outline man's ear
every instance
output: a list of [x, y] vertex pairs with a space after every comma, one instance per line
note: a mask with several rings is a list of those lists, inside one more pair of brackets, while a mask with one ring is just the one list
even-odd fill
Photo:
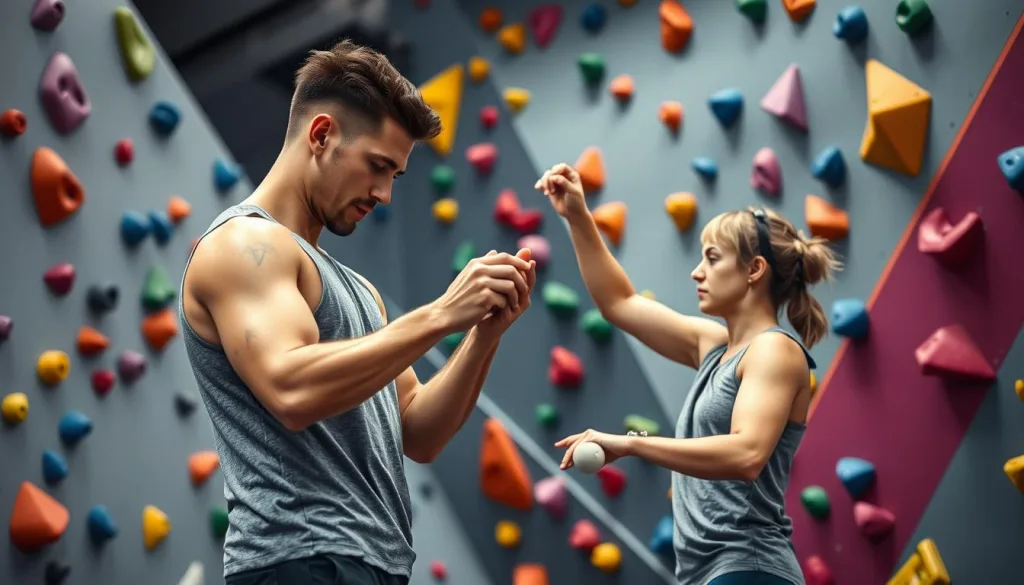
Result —
[[310, 123], [309, 136], [309, 145], [315, 154], [319, 154], [326, 150], [327, 142], [334, 125], [334, 121], [330, 115], [326, 114], [317, 114]]

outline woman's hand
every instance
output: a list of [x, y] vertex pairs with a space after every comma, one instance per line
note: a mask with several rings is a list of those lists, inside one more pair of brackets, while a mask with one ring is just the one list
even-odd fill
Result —
[[616, 435], [603, 433], [589, 429], [581, 433], [569, 436], [555, 443], [556, 447], [567, 447], [560, 466], [564, 470], [573, 466], [573, 453], [579, 444], [585, 442], [592, 442], [601, 446], [605, 453], [605, 464], [609, 464], [620, 458], [628, 455], [629, 436], [623, 435]]
[[586, 212], [587, 208], [585, 200], [584, 190], [578, 172], [569, 165], [561, 163], [547, 170], [535, 184], [535, 188], [543, 193], [548, 198], [556, 212], [561, 216], [567, 219]]

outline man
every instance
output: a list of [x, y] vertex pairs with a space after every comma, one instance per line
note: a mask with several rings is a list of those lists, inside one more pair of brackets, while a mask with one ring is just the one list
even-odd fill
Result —
[[[502, 333], [529, 307], [536, 269], [526, 249], [515, 255], [492, 252], [471, 262], [441, 297], [388, 323], [383, 301], [369, 282], [325, 253], [317, 243], [323, 227], [341, 237], [352, 233], [373, 207], [390, 203], [393, 180], [402, 174], [414, 144], [439, 134], [439, 118], [382, 55], [345, 41], [327, 51], [312, 52], [297, 76], [286, 141], [274, 166], [250, 197], [222, 213], [198, 242], [183, 277], [179, 308], [186, 351], [213, 424], [229, 509], [224, 572], [228, 585], [406, 584], [415, 558], [411, 543], [411, 507], [402, 458], [431, 462], [471, 414]], [[447, 365], [423, 384], [410, 366], [447, 334], [469, 330]]]

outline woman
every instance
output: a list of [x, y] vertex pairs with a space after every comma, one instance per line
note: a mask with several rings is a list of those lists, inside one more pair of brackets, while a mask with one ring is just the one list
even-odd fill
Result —
[[[606, 247], [586, 204], [579, 174], [565, 163], [546, 171], [536, 185], [569, 224], [579, 266], [589, 294], [607, 320], [664, 356], [698, 371], [677, 423], [675, 438], [608, 434], [590, 430], [564, 438], [555, 445], [566, 448], [561, 468], [571, 468], [575, 448], [582, 442], [595, 442], [604, 449], [607, 463], [629, 455], [671, 470], [676, 576], [682, 585], [785, 585], [805, 583], [791, 543], [791, 521], [784, 508], [791, 463], [801, 439], [812, 394], [809, 371], [816, 366], [807, 349], [827, 334], [828, 323], [820, 304], [808, 293], [807, 286], [829, 278], [842, 266], [822, 240], [805, 238], [786, 220], [772, 211], [752, 209], [727, 212], [712, 219], [702, 231], [702, 262], [692, 271], [701, 312], [724, 320], [724, 325], [707, 318], [682, 315], [635, 292], [630, 280]], [[785, 305], [789, 319], [800, 340], [779, 326], [777, 317]]]

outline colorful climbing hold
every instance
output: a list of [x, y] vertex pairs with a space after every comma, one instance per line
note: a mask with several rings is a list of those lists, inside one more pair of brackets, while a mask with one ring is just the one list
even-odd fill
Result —
[[172, 223], [177, 224], [185, 220], [191, 215], [192, 209], [188, 201], [178, 196], [171, 196], [168, 201], [166, 211], [166, 213]]
[[697, 214], [698, 206], [697, 199], [694, 194], [686, 192], [681, 192], [668, 195], [665, 200], [665, 210], [679, 231], [687, 231], [692, 226]]
[[82, 325], [79, 329], [76, 339], [76, 347], [79, 353], [88, 356], [99, 354], [106, 350], [110, 345], [110, 339], [100, 331], [88, 325]]
[[929, 254], [949, 269], [956, 269], [964, 265], [982, 243], [984, 236], [984, 227], [979, 215], [973, 211], [968, 212], [954, 225], [949, 219], [944, 208], [938, 206], [922, 218], [918, 228], [918, 248], [921, 253]]
[[673, 550], [674, 523], [672, 516], [662, 516], [656, 525], [648, 542], [648, 548], [657, 554], [670, 554]]
[[9, 109], [4, 111], [0, 117], [0, 134], [9, 137], [15, 137], [24, 133], [27, 129], [27, 118], [23, 112], [15, 109]]
[[627, 432], [629, 431], [644, 432], [651, 436], [658, 434], [660, 427], [658, 423], [650, 418], [635, 414], [631, 414], [624, 417], [623, 424]]
[[581, 385], [584, 375], [582, 362], [576, 354], [562, 346], [555, 346], [551, 350], [549, 355], [550, 359], [548, 368], [549, 380], [555, 386], [562, 388], [576, 388]]
[[1004, 472], [1016, 488], [1024, 493], [1024, 454], [1007, 460], [1003, 467]]
[[867, 36], [869, 28], [866, 14], [863, 9], [858, 6], [850, 5], [840, 10], [835, 19], [833, 25], [832, 30], [835, 37], [846, 41], [851, 44], [861, 43]]
[[183, 417], [189, 415], [196, 410], [199, 404], [199, 400], [195, 393], [184, 390], [178, 390], [174, 396], [174, 407], [178, 414]]
[[582, 54], [578, 57], [577, 64], [584, 80], [588, 84], [593, 85], [599, 83], [605, 74], [606, 67], [604, 58], [601, 54], [594, 52], [587, 52]]
[[869, 314], [866, 305], [862, 300], [854, 298], [842, 298], [834, 300], [831, 311], [832, 330], [835, 334], [853, 339], [863, 339], [869, 333]]
[[466, 333], [464, 332], [456, 332], [448, 335], [443, 338], [442, 341], [446, 348], [448, 348], [449, 352], [452, 352], [460, 345], [464, 338]]
[[52, 559], [47, 561], [44, 567], [44, 581], [45, 585], [62, 585], [71, 572], [71, 567], [62, 561], [56, 559]]
[[768, 147], [763, 147], [754, 156], [749, 182], [751, 187], [770, 195], [779, 195], [782, 187], [781, 165], [774, 151]]
[[626, 476], [624, 471], [619, 468], [612, 465], [603, 465], [596, 473], [603, 492], [609, 497], [617, 497], [622, 493], [626, 485]]
[[50, 385], [55, 385], [61, 383], [68, 377], [71, 368], [69, 356], [65, 352], [58, 350], [48, 350], [41, 353], [37, 361], [36, 371], [39, 378], [43, 383]]
[[790, 64], [761, 99], [760, 105], [763, 110], [775, 116], [804, 131], [808, 129], [805, 99], [799, 67], [795, 64]]
[[1011, 188], [1018, 191], [1024, 191], [1024, 146], [1019, 146], [1007, 150], [1001, 153], [997, 160], [998, 165], [1002, 174]]
[[147, 368], [147, 362], [144, 356], [137, 352], [130, 350], [123, 350], [118, 358], [117, 365], [118, 373], [122, 381], [128, 385], [138, 380], [145, 372]]
[[5, 395], [0, 405], [0, 412], [5, 422], [12, 425], [24, 422], [27, 418], [29, 411], [29, 403], [27, 395], [21, 392], [15, 392]]
[[438, 115], [441, 121], [442, 129], [438, 135], [427, 142], [438, 155], [445, 156], [450, 154], [454, 144], [461, 107], [465, 70], [463, 64], [454, 64], [428, 80], [419, 87], [422, 98]]
[[134, 155], [134, 149], [132, 140], [129, 138], [122, 138], [115, 143], [114, 150], [114, 157], [117, 164], [121, 166], [127, 166], [133, 161]]
[[85, 191], [82, 183], [65, 162], [52, 148], [40, 147], [35, 150], [31, 165], [31, 180], [35, 205], [40, 223], [43, 227], [49, 227], [68, 219], [79, 210], [85, 200]]
[[604, 572], [609, 573], [617, 571], [620, 567], [622, 555], [618, 546], [613, 543], [604, 542], [598, 545], [594, 548], [591, 554], [591, 561], [592, 565]]
[[816, 0], [782, 0], [783, 5], [792, 22], [801, 22], [810, 16], [816, 6]]
[[70, 514], [68, 510], [63, 504], [31, 482], [22, 481], [15, 497], [9, 523], [10, 542], [23, 552], [32, 553], [60, 539], [69, 524]]
[[822, 150], [813, 160], [810, 171], [813, 176], [831, 187], [837, 187], [845, 181], [846, 173], [846, 164], [841, 152], [837, 146], [829, 146]]
[[458, 215], [459, 207], [458, 203], [455, 199], [446, 197], [438, 200], [432, 206], [432, 213], [436, 220], [445, 224], [450, 224], [454, 222]]
[[100, 314], [112, 311], [116, 308], [119, 298], [119, 290], [118, 285], [111, 283], [100, 285], [91, 285], [87, 291], [86, 299], [88, 308], [95, 313]]
[[607, 20], [607, 9], [601, 4], [593, 2], [585, 6], [580, 14], [580, 25], [587, 33], [596, 34], [604, 27]]
[[513, 548], [519, 545], [521, 538], [521, 528], [514, 522], [506, 520], [500, 520], [495, 527], [495, 539], [500, 546], [507, 548]]
[[812, 236], [819, 237], [832, 241], [838, 240], [847, 237], [849, 230], [849, 217], [847, 213], [818, 196], [808, 194], [805, 199], [805, 206], [804, 211], [806, 223]]
[[146, 215], [140, 212], [130, 210], [124, 212], [120, 224], [120, 233], [124, 244], [130, 247], [135, 246], [142, 242], [152, 231], [152, 226], [150, 218]]
[[614, 98], [621, 102], [627, 102], [632, 98], [635, 91], [635, 83], [632, 77], [627, 74], [621, 74], [613, 79], [609, 85], [609, 92]]
[[683, 122], [683, 107], [681, 103], [677, 101], [665, 101], [660, 104], [658, 112], [658, 117], [661, 122], [674, 133], [678, 132]]
[[817, 518], [824, 518], [829, 516], [830, 512], [830, 502], [826, 491], [823, 487], [816, 485], [805, 487], [801, 492], [801, 502], [811, 516]]
[[212, 450], [207, 450], [194, 453], [189, 456], [188, 463], [189, 476], [193, 485], [198, 486], [204, 483], [219, 469], [220, 465], [219, 458], [217, 452]]
[[440, 561], [434, 560], [430, 564], [430, 570], [432, 577], [436, 580], [444, 580], [447, 578], [448, 572], [446, 565]]
[[498, 108], [492, 105], [488, 105], [481, 108], [480, 113], [480, 121], [482, 126], [487, 129], [493, 129], [498, 123], [500, 114]]
[[549, 578], [547, 570], [544, 565], [537, 563], [518, 563], [513, 570], [513, 578], [512, 585], [549, 585]]
[[602, 152], [600, 147], [592, 146], [585, 149], [581, 154], [573, 166], [580, 176], [581, 184], [586, 194], [589, 194], [601, 190], [604, 186], [606, 178]]
[[160, 245], [166, 244], [172, 236], [174, 231], [174, 224], [168, 214], [162, 210], [151, 210], [148, 214], [151, 228], [155, 241]]
[[91, 113], [91, 102], [74, 63], [68, 55], [58, 51], [53, 54], [44, 69], [39, 86], [40, 97], [49, 120], [58, 133], [66, 135], [76, 130]]
[[126, 74], [131, 81], [141, 81], [150, 76], [154, 69], [156, 61], [156, 53], [152, 43], [136, 19], [131, 9], [125, 6], [118, 6], [114, 12], [114, 21], [117, 39], [122, 59], [122, 64]]
[[9, 316], [0, 314], [0, 342], [6, 341], [10, 336], [13, 329], [13, 319]]
[[564, 284], [556, 281], [547, 281], [542, 288], [542, 297], [545, 304], [548, 308], [556, 317], [563, 318], [568, 318], [576, 314], [580, 300], [580, 296], [576, 291]]
[[140, 328], [142, 335], [149, 347], [156, 351], [162, 351], [172, 339], [179, 334], [178, 325], [177, 310], [170, 308], [165, 308], [145, 316], [141, 322]]
[[[569, 537], [569, 544], [573, 549], [590, 551], [594, 549], [600, 542], [601, 537], [600, 532], [596, 525], [591, 521], [587, 519], [582, 519], [573, 524]], [[585, 445], [595, 445], [592, 443], [582, 443], [577, 447], [577, 451]], [[601, 463], [603, 466], [603, 451], [601, 451]], [[597, 470], [595, 470], [588, 473], [592, 473]]]
[[564, 10], [560, 4], [552, 3], [549, 3], [533, 7], [527, 15], [527, 19], [534, 41], [538, 47], [545, 49], [552, 41], [556, 33], [562, 22]]
[[986, 384], [995, 381], [996, 373], [988, 360], [963, 326], [955, 323], [938, 328], [915, 349], [915, 358], [923, 375], [938, 376], [957, 382], [971, 384], [975, 383]]
[[604, 317], [599, 309], [595, 308], [591, 308], [584, 313], [581, 319], [581, 329], [597, 343], [606, 343], [612, 339], [613, 327], [609, 321]]
[[209, 519], [212, 536], [216, 539], [223, 539], [229, 527], [229, 520], [227, 508], [219, 505], [211, 507], [209, 514]]
[[822, 557], [817, 555], [813, 555], [806, 558], [801, 565], [807, 585], [836, 585], [836, 581], [833, 573]]
[[36, 29], [47, 32], [51, 32], [57, 28], [62, 21], [65, 15], [65, 7], [62, 0], [35, 0], [31, 11], [30, 20], [31, 25]]
[[478, 24], [483, 31], [490, 33], [492, 33], [498, 30], [501, 26], [503, 22], [503, 16], [501, 12], [497, 7], [490, 6], [484, 8], [481, 12], [478, 19]]
[[242, 169], [239, 165], [230, 161], [223, 157], [217, 157], [214, 162], [213, 167], [213, 178], [215, 187], [219, 192], [224, 192], [232, 188], [242, 177]]
[[43, 277], [44, 282], [49, 289], [54, 295], [63, 296], [69, 293], [73, 287], [76, 279], [76, 270], [73, 264], [67, 262], [55, 264], [44, 272]]
[[728, 128], [734, 124], [742, 112], [743, 108], [743, 99], [742, 95], [738, 89], [731, 88], [727, 88], [716, 91], [708, 99], [708, 105], [713, 114], [723, 127]]
[[693, 20], [682, 4], [677, 0], [662, 0], [659, 6], [660, 34], [662, 47], [666, 52], [676, 53], [682, 51], [688, 44], [692, 36], [694, 25]]
[[933, 22], [933, 15], [926, 1], [927, 0], [898, 0], [895, 12], [895, 21], [898, 27], [905, 33], [909, 35], [915, 35], [926, 29]]
[[523, 511], [529, 511], [533, 506], [532, 485], [528, 470], [524, 463], [516, 446], [505, 427], [498, 419], [489, 418], [484, 422], [480, 455], [479, 479], [483, 493], [493, 501]]
[[499, 30], [497, 35], [499, 43], [507, 53], [514, 54], [520, 54], [526, 49], [526, 28], [524, 24], [520, 22], [515, 22], [504, 26]]
[[72, 445], [76, 444], [92, 433], [93, 425], [93, 421], [85, 414], [76, 410], [67, 410], [61, 417], [58, 424], [58, 433], [62, 442], [68, 445]]
[[842, 457], [836, 462], [836, 476], [853, 499], [860, 498], [875, 480], [875, 468], [873, 464], [864, 459], [856, 457]]
[[439, 194], [446, 194], [453, 188], [455, 181], [455, 172], [453, 168], [447, 165], [442, 164], [434, 167], [431, 172], [430, 179], [433, 189]]
[[510, 224], [515, 231], [522, 235], [531, 235], [538, 231], [543, 221], [543, 213], [538, 209], [520, 209], [512, 216]]
[[528, 234], [518, 239], [516, 245], [518, 249], [526, 248], [530, 250], [531, 254], [531, 259], [535, 261], [538, 269], [543, 269], [548, 263], [550, 259], [551, 249], [549, 242], [543, 235], [537, 234]]
[[482, 83], [489, 76], [491, 69], [490, 62], [484, 58], [479, 56], [473, 56], [468, 61], [467, 66], [468, 74], [472, 82], [477, 83]]
[[143, 508], [142, 520], [144, 544], [147, 549], [151, 550], [160, 544], [169, 535], [171, 528], [171, 524], [167, 515], [160, 509], [152, 505], [148, 505]]
[[514, 113], [518, 113], [525, 109], [529, 102], [532, 94], [525, 88], [506, 88], [503, 92], [503, 98], [508, 109]]
[[92, 540], [97, 543], [101, 543], [116, 537], [119, 532], [118, 526], [106, 506], [102, 505], [95, 505], [90, 508], [86, 519], [87, 529]]
[[466, 265], [476, 256], [476, 248], [474, 243], [470, 240], [465, 240], [458, 245], [453, 253], [452, 266], [453, 273], [458, 273], [465, 269]]
[[499, 224], [511, 226], [515, 216], [520, 210], [520, 204], [516, 192], [511, 189], [503, 189], [498, 195], [495, 202], [494, 213], [494, 219]]
[[887, 534], [893, 529], [895, 521], [895, 515], [890, 511], [882, 507], [863, 501], [859, 501], [854, 504], [854, 516], [855, 522], [863, 534], [869, 537], [879, 537]]
[[935, 543], [932, 539], [925, 538], [918, 543], [916, 549], [909, 556], [903, 566], [899, 568], [887, 585], [948, 585], [952, 582], [948, 571]]
[[152, 265], [147, 271], [142, 287], [141, 296], [142, 303], [145, 308], [153, 310], [158, 310], [167, 307], [177, 296], [176, 288], [161, 265]]
[[164, 137], [171, 136], [181, 121], [182, 115], [180, 108], [170, 101], [164, 100], [156, 102], [151, 106], [148, 117], [151, 128], [159, 135]]
[[99, 369], [93, 371], [90, 376], [90, 383], [95, 393], [100, 397], [106, 396], [112, 388], [116, 380], [115, 374], [112, 370], [106, 369]]
[[1024, 379], [1017, 379], [1014, 384], [1015, 392], [1020, 400], [1024, 401]]
[[695, 173], [705, 180], [712, 181], [717, 178], [718, 168], [716, 161], [709, 157], [696, 157], [691, 162], [691, 167]]
[[549, 403], [545, 403], [537, 406], [535, 410], [535, 414], [538, 424], [544, 427], [551, 428], [557, 425], [559, 418], [558, 412], [555, 406]]
[[765, 21], [767, 10], [767, 0], [735, 0], [738, 10], [754, 23], [761, 23]]
[[868, 117], [860, 148], [860, 156], [865, 162], [908, 175], [917, 175], [921, 168], [928, 131], [932, 99], [930, 93], [875, 59], [869, 59], [865, 65], [868, 109]]
[[492, 143], [478, 143], [467, 148], [465, 154], [467, 162], [475, 169], [478, 174], [485, 175], [490, 173], [493, 169], [498, 157], [498, 149], [496, 145]]
[[595, 223], [600, 230], [609, 240], [613, 246], [617, 247], [621, 245], [626, 225], [627, 213], [627, 207], [625, 203], [621, 201], [612, 201], [601, 204], [590, 212]]

